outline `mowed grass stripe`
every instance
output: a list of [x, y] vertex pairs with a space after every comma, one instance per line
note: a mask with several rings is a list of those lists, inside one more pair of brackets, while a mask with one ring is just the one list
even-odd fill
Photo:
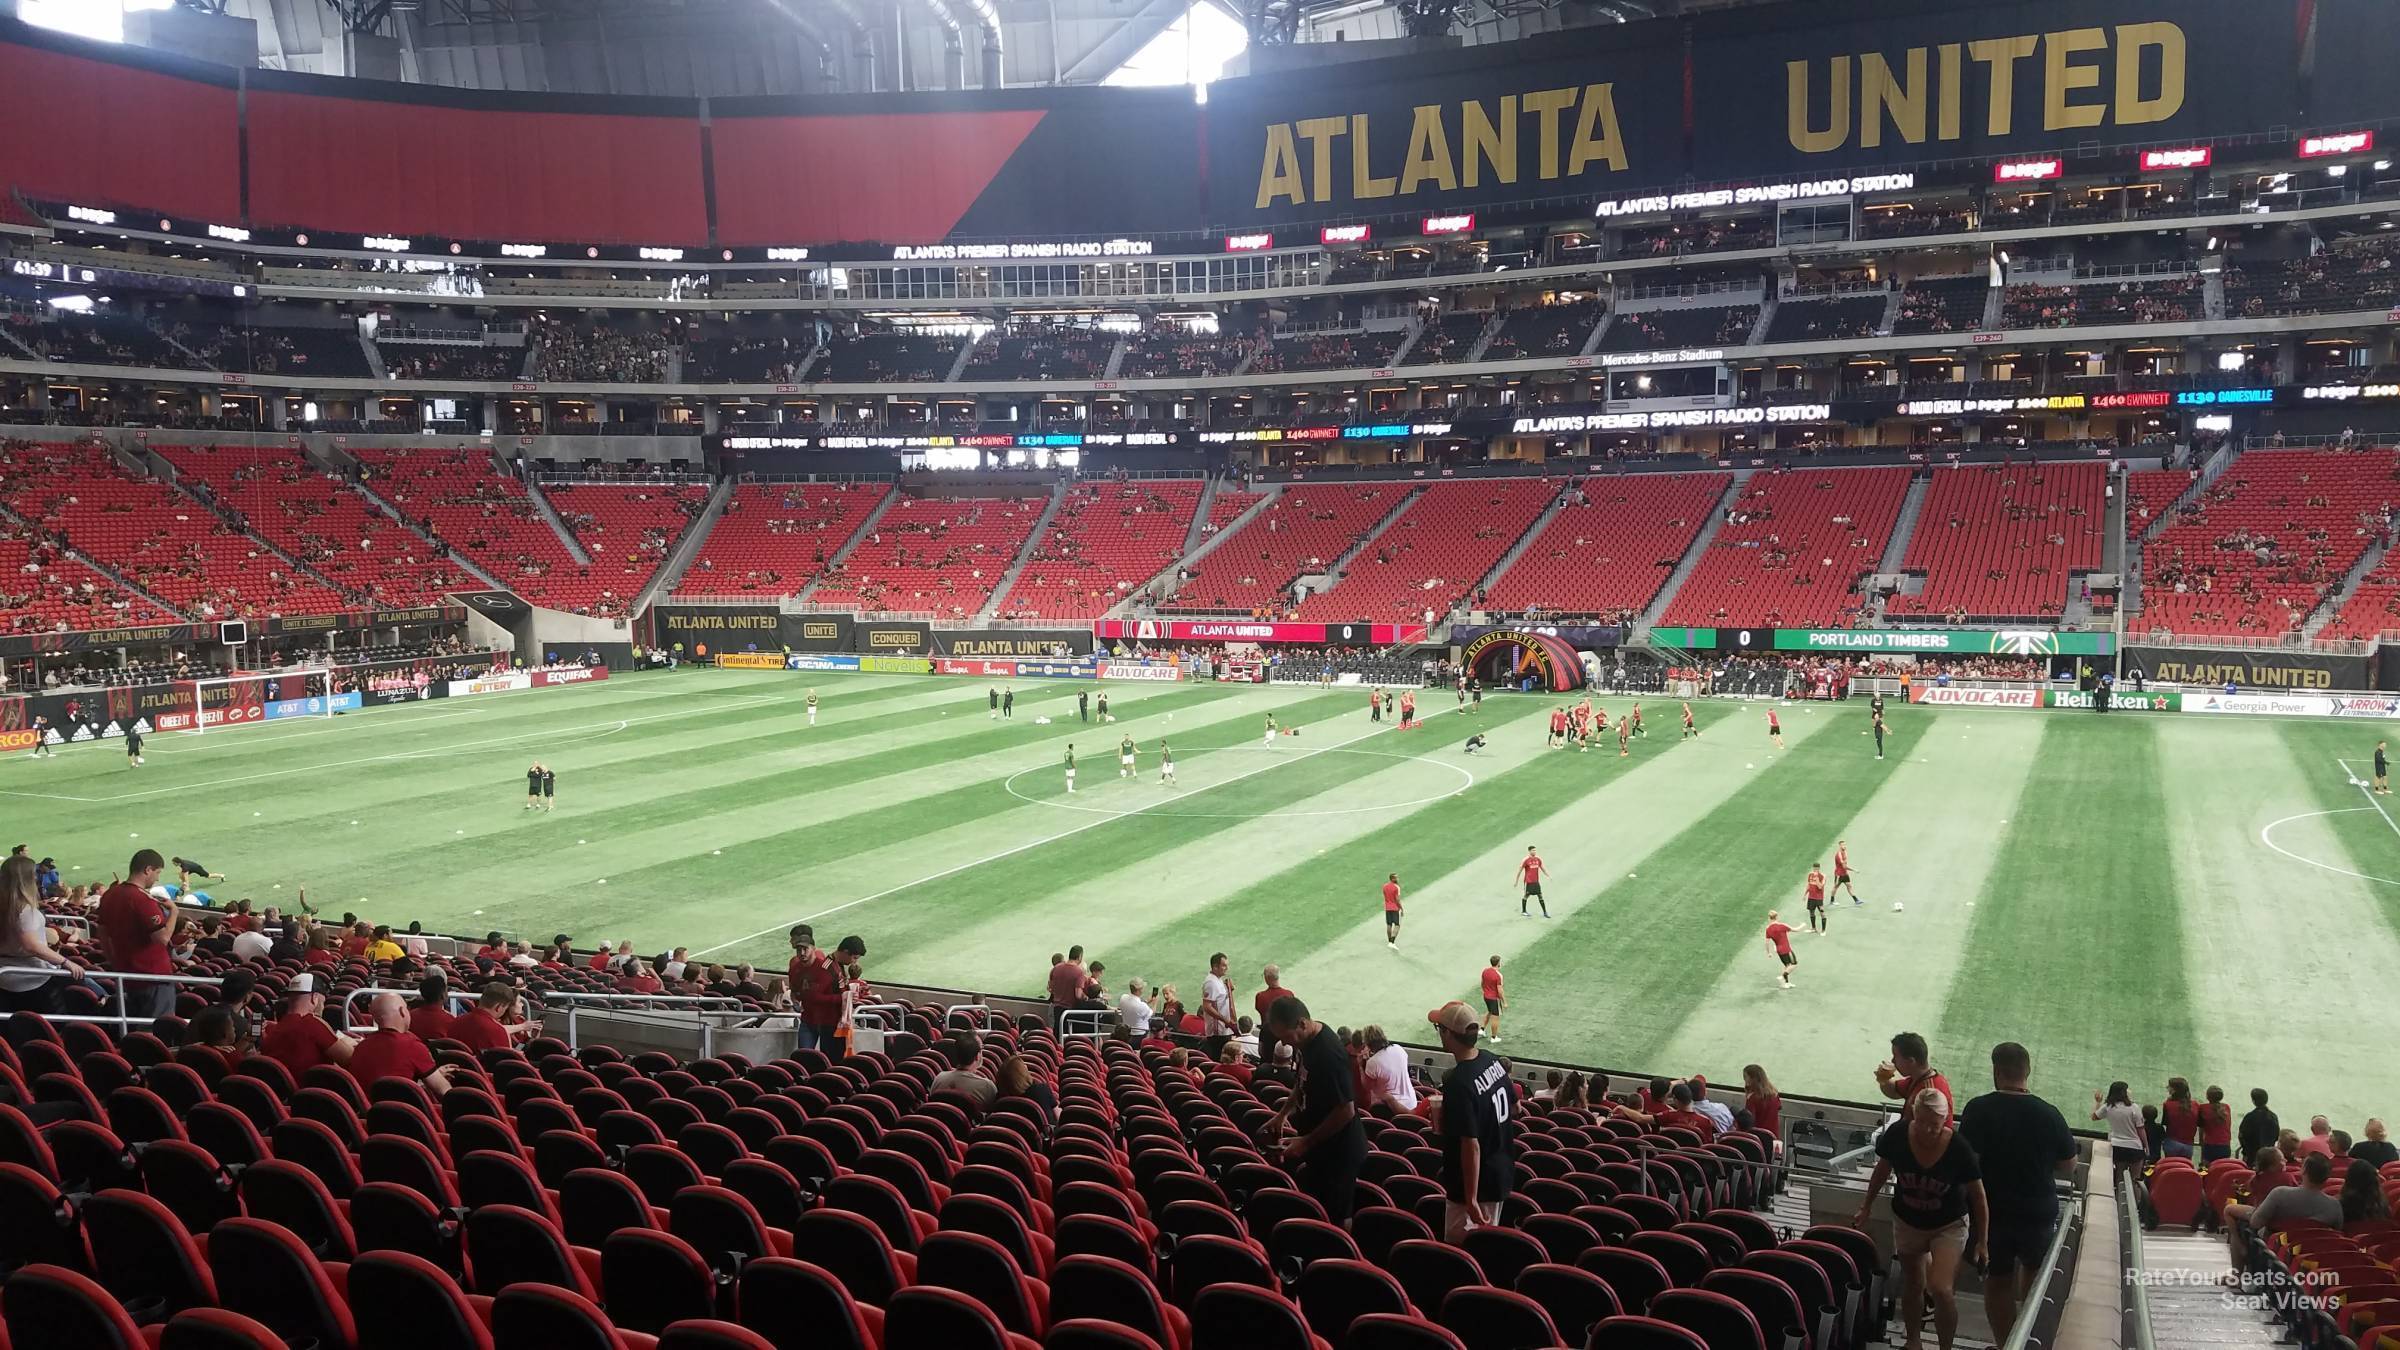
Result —
[[[670, 917], [620, 890], [599, 897], [572, 882], [528, 895], [528, 913], [554, 906], [643, 934], [671, 936], [694, 947], [733, 942], [726, 959], [770, 959], [783, 948], [774, 936], [747, 936], [956, 866], [968, 869], [935, 887], [889, 897], [889, 902], [859, 917], [860, 929], [878, 934], [877, 958], [905, 949], [895, 934], [904, 915], [916, 916], [932, 905], [951, 906], [942, 922], [957, 924], [964, 912], [989, 909], [1009, 889], [984, 882], [986, 872], [1026, 858], [1048, 859], [1124, 823], [1113, 819], [1071, 838], [979, 867], [979, 860], [1085, 824], [1009, 795], [995, 776], [944, 794], [938, 807], [925, 799], [842, 819], [813, 821], [773, 836], [724, 847], [723, 854], [648, 858], [609, 881], [648, 896], [664, 885], [697, 897]], [[1195, 726], [1189, 736], [1193, 757], [1255, 738], [1257, 725], [1247, 714]], [[1301, 722], [1336, 716], [1350, 705], [1339, 696], [1319, 696], [1288, 706], [1288, 719]], [[1050, 772], [1051, 747], [1029, 747], [1028, 765]], [[1043, 861], [1044, 870], [1089, 863]], [[1285, 775], [1260, 775], [1259, 783]]]
[[[1716, 983], [1741, 949], [1729, 939], [1758, 925], [1769, 898], [1794, 894], [1798, 879], [1827, 851], [1826, 824], [1855, 815], [1886, 777], [1870, 750], [1844, 744], [1837, 756], [1821, 748], [1834, 731], [1813, 736], [1808, 753], [1796, 747], [1777, 755], [1762, 743], [1760, 771], [1715, 810], [1683, 827], [1641, 863], [1638, 877], [1620, 877], [1516, 960], [1510, 996], [1553, 1007], [1588, 1006], [1596, 1031], [1583, 1052], [1614, 1065], [1650, 1065], [1673, 1038], [1686, 1007]], [[1904, 719], [1892, 727], [1890, 754], [1909, 756], [1927, 724], [1921, 719]], [[1812, 716], [1865, 718], [1864, 706], [1810, 709]], [[1593, 953], [1645, 952], [1646, 958], [1594, 964]]]
[[[1362, 743], [1398, 732], [1368, 733], [1359, 723], [1355, 692], [1306, 697], [1277, 711], [1286, 726], [1343, 719], [1341, 728], [1290, 741], [1289, 758], [1265, 766], [1246, 755], [1233, 759], [1224, 782], [1210, 787], [1196, 767], [1184, 774], [1193, 789], [1182, 801], [1191, 810], [1215, 809], [1244, 815], [1173, 814], [1162, 811], [1101, 819], [1095, 824], [1076, 821], [992, 839], [994, 853], [1052, 833], [1074, 830], [1068, 837], [978, 864], [930, 884], [906, 888], [840, 924], [877, 932], [882, 943], [877, 955], [889, 952], [895, 974], [932, 981], [941, 973], [913, 963], [919, 951], [966, 924], [988, 916], [997, 902], [1018, 906], [1028, 915], [1029, 933], [1024, 950], [1005, 957], [1018, 970], [1050, 950], [1048, 935], [1038, 936], [1040, 898], [1063, 878], [1085, 878], [1126, 868], [1129, 904], [1142, 894], [1141, 871], [1148, 857], [1226, 832], [1299, 801], [1388, 772], [1406, 761], [1391, 761], [1362, 775], [1354, 757], [1315, 752], [1360, 737]], [[904, 870], [893, 877], [895, 883], [909, 879]]]
[[[2241, 782], [2239, 805], [2210, 794], [2175, 794], [2167, 820], [2169, 849], [2177, 861], [2185, 986], [2209, 994], [2189, 1001], [2206, 1059], [2177, 1068], [2198, 1086], [2219, 1081], [2239, 1103], [2247, 1086], [2265, 1086], [2278, 1101], [2300, 1100], [2340, 1121], [2361, 1121], [2400, 1095], [2400, 1068], [2389, 1055], [2358, 1056], [2358, 1008], [2343, 1000], [2287, 997], [2288, 989], [2361, 990], [2380, 987], [2400, 962], [2386, 903], [2397, 888], [2304, 865], [2264, 847], [2260, 835], [2270, 823], [2319, 803], [2338, 814], [2291, 821], [2273, 836], [2286, 849], [2370, 876], [2391, 876], [2400, 838], [2374, 806], [2316, 736], [2292, 737], [2271, 726], [2246, 721], [2226, 728], [2162, 722], [2155, 733], [2167, 782]], [[2372, 734], [2351, 730], [2347, 756], [2363, 778], [2371, 774]], [[2306, 921], [2294, 923], [2296, 896]]]
[[[1311, 959], [1337, 945], [1366, 944], [1395, 971], [1403, 969], [1385, 947], [1379, 892], [1387, 873], [1398, 872], [1404, 881], [1404, 904], [1430, 920], [1439, 904], [1461, 904], [1469, 893], [1497, 897], [1485, 913], [1491, 923], [1515, 922], [1514, 912], [1499, 902], [1511, 894], [1508, 866], [1483, 855], [1496, 839], [1513, 855], [1528, 832], [1525, 805], [1571, 799], [1640, 774], [1665, 772], [1678, 744], [1653, 730], [1636, 758], [1620, 760], [1613, 749], [1584, 752], [1539, 748], [1552, 702], [1512, 696], [1485, 702], [1490, 735], [1537, 739], [1537, 748], [1527, 761], [1481, 780], [1472, 792], [1429, 805], [1265, 879], [1187, 910], [1132, 944], [1142, 968], [1183, 972], [1195, 980], [1213, 951], [1244, 948], [1241, 970], [1248, 981], [1265, 961], [1283, 964], [1294, 987], [1315, 974]], [[1403, 916], [1403, 950], [1410, 961], [1443, 959], [1432, 924], [1412, 934]], [[1371, 989], [1320, 981], [1312, 988], [1329, 1009], [1363, 1004]], [[1452, 951], [1453, 978], [1471, 977], [1484, 957]], [[1712, 709], [1694, 714], [1706, 731], [1723, 714]], [[1460, 869], [1473, 869], [1472, 878], [1458, 879]], [[1273, 948], [1258, 945], [1271, 933]]]
[[2034, 766], [1995, 844], [1957, 975], [1944, 1002], [1910, 1028], [1933, 1035], [1936, 1058], [1962, 1087], [1986, 1074], [1990, 1047], [2003, 1040], [2024, 1043], [2036, 1056], [2036, 1088], [2064, 1107], [2089, 1106], [2089, 1090], [2123, 1077], [2154, 1093], [2169, 1074], [2194, 1072], [2200, 1042], [2190, 1002], [2210, 994], [2187, 983], [2180, 928], [2182, 879], [2168, 824], [2176, 803], [2160, 762], [2157, 722], [2126, 715], [2046, 715]]
[[[1028, 725], [970, 717], [939, 723], [927, 707], [837, 726], [824, 720], [812, 730], [803, 721], [793, 730], [716, 745], [631, 745], [606, 765], [560, 763], [562, 789], [579, 835], [625, 839], [642, 834], [683, 829], [719, 819], [728, 809], [785, 802], [804, 817], [809, 807], [799, 799], [908, 774], [922, 778], [978, 757], [1025, 749], [1029, 737], [1046, 734]], [[500, 865], [540, 855], [553, 846], [538, 832], [470, 834], [389, 855], [388, 864], [400, 872], [444, 867], [461, 856], [475, 863]], [[1175, 710], [1211, 711], [1216, 697], [1171, 699]], [[808, 751], [807, 761], [776, 769], [776, 747]], [[834, 747], [857, 752], [838, 758], [815, 759], [815, 752]], [[941, 820], [939, 801], [923, 801], [928, 820]], [[437, 788], [423, 795], [435, 801], [450, 796]], [[895, 743], [895, 733], [906, 730], [912, 739]]]
[[[1787, 1088], [1853, 1098], [1872, 1091], [1856, 1039], [1824, 1035], [1827, 1026], [1876, 1028], [1894, 1005], [1937, 1008], [1950, 989], [1994, 854], [1993, 835], [2007, 825], [2039, 750], [2045, 714], [2009, 710], [1912, 708], [1893, 715], [1927, 722], [1913, 754], [1884, 762], [1887, 777], [1859, 812], [1818, 843], [1830, 890], [1836, 841], [1847, 839], [1863, 905], [1844, 894], [1829, 908], [1827, 936], [1807, 936], [1802, 876], [1779, 878], [1786, 886], [1758, 908], [1748, 929], [1732, 935], [1733, 960], [1713, 988], [1699, 992], [1659, 1063], [1733, 1082], [1748, 1061], [1772, 1065], [1774, 1080]], [[1770, 904], [1793, 926], [1796, 988], [1782, 991], [1762, 934]], [[1870, 743], [1851, 718], [1817, 751], [1864, 755]]]

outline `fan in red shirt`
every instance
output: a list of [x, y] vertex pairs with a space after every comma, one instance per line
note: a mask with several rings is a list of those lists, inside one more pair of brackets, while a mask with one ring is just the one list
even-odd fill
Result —
[[419, 1003], [410, 1011], [407, 1026], [411, 1033], [428, 1042], [448, 1037], [455, 1018], [448, 1008], [449, 994], [445, 981], [440, 975], [430, 975], [419, 982]]
[[326, 997], [316, 989], [316, 976], [304, 972], [291, 980], [283, 1014], [268, 1024], [259, 1042], [260, 1053], [284, 1065], [297, 1080], [319, 1064], [346, 1064], [355, 1050], [356, 1041], [336, 1034], [322, 1017]]
[[1779, 751], [1783, 748], [1782, 735], [1782, 730], [1778, 713], [1770, 707], [1766, 714], [1768, 722], [1770, 738], [1773, 748]]
[[485, 986], [475, 1006], [451, 1021], [448, 1036], [476, 1053], [507, 1048], [517, 1033], [516, 1028], [528, 1026], [519, 1016], [517, 991], [508, 984], [497, 981]]
[[[1083, 949], [1078, 945], [1070, 948], [1067, 954], [1054, 962], [1047, 979], [1047, 994], [1055, 1022], [1060, 1014], [1079, 1006], [1087, 974], [1082, 965]], [[795, 991], [799, 986], [798, 965], [796, 960], [791, 981]], [[799, 944], [795, 938], [795, 950]]]
[[1715, 1126], [1705, 1117], [1692, 1110], [1694, 1095], [1689, 1083], [1677, 1082], [1670, 1086], [1664, 1106], [1648, 1114], [1619, 1105], [1612, 1108], [1613, 1114], [1654, 1128], [1665, 1129], [1671, 1128], [1690, 1130], [1698, 1135], [1703, 1145], [1713, 1142], [1716, 1135]]
[[1780, 921], [1779, 911], [1770, 910], [1769, 922], [1764, 931], [1764, 936], [1770, 951], [1779, 961], [1780, 989], [1791, 989], [1791, 976], [1797, 960], [1790, 943], [1791, 928]]
[[374, 1083], [389, 1078], [401, 1078], [421, 1083], [437, 1097], [450, 1090], [449, 1070], [437, 1066], [425, 1042], [407, 1029], [408, 1011], [399, 993], [382, 993], [370, 1000], [370, 1015], [376, 1029], [360, 1039], [346, 1066], [363, 1087], [371, 1088]]
[[1944, 1097], [1946, 1110], [1945, 1125], [1955, 1119], [1955, 1099], [1945, 1076], [1930, 1066], [1928, 1045], [1919, 1033], [1905, 1032], [1891, 1037], [1891, 1059], [1876, 1068], [1875, 1075], [1882, 1093], [1887, 1098], [1905, 1102], [1912, 1101], [1917, 1093], [1928, 1086], [1938, 1089]]
[[1267, 1010], [1276, 1000], [1292, 993], [1280, 981], [1280, 968], [1271, 964], [1262, 969], [1262, 987], [1254, 994], [1254, 1009], [1259, 1022], [1263, 1024]]
[[506, 966], [512, 954], [501, 933], [495, 931], [488, 934], [484, 945], [475, 952], [476, 961]]
[[[156, 850], [144, 849], [132, 855], [126, 880], [115, 882], [103, 893], [95, 918], [102, 947], [110, 969], [134, 974], [169, 975], [175, 971], [168, 943], [172, 922], [169, 909], [148, 893], [163, 870], [164, 860]], [[172, 1012], [175, 1005], [175, 985], [163, 982], [125, 985], [124, 1001], [132, 1016], [152, 1019]]]

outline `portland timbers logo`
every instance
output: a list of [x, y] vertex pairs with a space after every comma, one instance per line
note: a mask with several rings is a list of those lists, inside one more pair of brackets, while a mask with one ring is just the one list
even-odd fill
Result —
[[1992, 635], [1993, 651], [2017, 655], [2055, 655], [2058, 649], [2058, 638], [2056, 634], [2045, 630], [2001, 630]]

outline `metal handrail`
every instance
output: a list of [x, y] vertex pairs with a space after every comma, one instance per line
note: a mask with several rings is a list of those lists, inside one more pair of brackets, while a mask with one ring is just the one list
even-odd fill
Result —
[[[2079, 1193], [2069, 1196], [2056, 1231], [2035, 1277], [2020, 1297], [2018, 1305], [2018, 1319], [2000, 1350], [2027, 1350], [2042, 1343], [2033, 1340], [2041, 1319], [2039, 1311], [2053, 1303], [2052, 1289], [2065, 1267], [2063, 1259], [2066, 1247], [2081, 1227], [2085, 1213], [2083, 1196]], [[2063, 1304], [2065, 1293], [2061, 1292], [2055, 1300]], [[2072, 1270], [2065, 1270], [2071, 1283]]]
[[2117, 1173], [2116, 1192], [2120, 1246], [2121, 1313], [2120, 1346], [2127, 1350], [2155, 1350], [2156, 1344], [2152, 1326], [2144, 1271], [2142, 1230], [2135, 1190], [2134, 1172], [2128, 1170]]
[[57, 1022], [79, 1022], [115, 1025], [123, 1035], [131, 1032], [137, 1020], [145, 1026], [154, 1019], [133, 1017], [126, 1005], [127, 987], [134, 984], [181, 984], [222, 986], [223, 978], [180, 975], [158, 975], [114, 971], [85, 965], [83, 979], [114, 983], [116, 1012], [95, 1014], [44, 1014], [46, 1020]]

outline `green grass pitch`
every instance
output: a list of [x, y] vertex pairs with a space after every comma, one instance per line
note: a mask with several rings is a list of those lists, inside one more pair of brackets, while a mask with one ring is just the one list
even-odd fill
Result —
[[[1112, 992], [1130, 975], [1195, 996], [1210, 952], [1229, 952], [1242, 1006], [1270, 960], [1321, 1016], [1423, 1042], [1424, 1010], [1473, 991], [1488, 956], [1505, 957], [1507, 1052], [1729, 1081], [1756, 1059], [1788, 1090], [1864, 1098], [1890, 1032], [1922, 1030], [1962, 1090], [1982, 1087], [1988, 1046], [2013, 1037], [2034, 1048], [2037, 1087], [2072, 1110], [2117, 1076], [2154, 1101], [2167, 1075], [2273, 1092], [2285, 1111], [2325, 1109], [2347, 1128], [2400, 1095], [2400, 1069], [2371, 1033], [2400, 964], [2400, 825], [2359, 788], [2378, 730], [2346, 723], [1895, 707], [1889, 759], [1875, 761], [1863, 705], [1784, 705], [1785, 750], [1768, 745], [1762, 704], [1696, 703], [1704, 736], [1679, 742], [1674, 702], [1651, 699], [1633, 757], [1543, 749], [1548, 698], [1494, 694], [1478, 719], [1429, 691], [1421, 730], [1370, 724], [1363, 690], [1281, 686], [1109, 685], [1116, 726], [1077, 724], [1074, 682], [1021, 682], [1013, 721], [990, 719], [982, 681], [822, 675], [820, 724], [806, 725], [807, 675], [687, 671], [210, 733], [153, 736], [138, 770], [115, 742], [0, 763], [8, 840], [57, 856], [69, 881], [104, 881], [139, 846], [198, 857], [229, 877], [214, 893], [288, 906], [302, 883], [322, 909], [464, 933], [632, 941], [780, 968], [789, 923], [866, 938], [871, 978], [1036, 994], [1050, 953], [1077, 942], [1106, 963]], [[1771, 906], [1799, 925], [1802, 876], [1847, 838], [1865, 905], [1836, 907], [1827, 937], [1797, 936], [1797, 989], [1781, 992], [1759, 931]], [[1551, 920], [1520, 919], [1512, 868], [1530, 843], [1551, 863]], [[559, 773], [555, 814], [522, 811], [523, 770], [538, 757]], [[1395, 870], [1407, 890], [1400, 952], [1385, 948], [1378, 887]], [[1181, 787], [1157, 782], [1160, 740], [1176, 748]], [[1139, 776], [1118, 777], [1119, 735], [1140, 743]], [[1074, 741], [1082, 790], [1066, 795], [1060, 761]], [[1261, 744], [1267, 712], [1301, 733]], [[1490, 735], [1488, 754], [1459, 753], [1474, 728]]]

